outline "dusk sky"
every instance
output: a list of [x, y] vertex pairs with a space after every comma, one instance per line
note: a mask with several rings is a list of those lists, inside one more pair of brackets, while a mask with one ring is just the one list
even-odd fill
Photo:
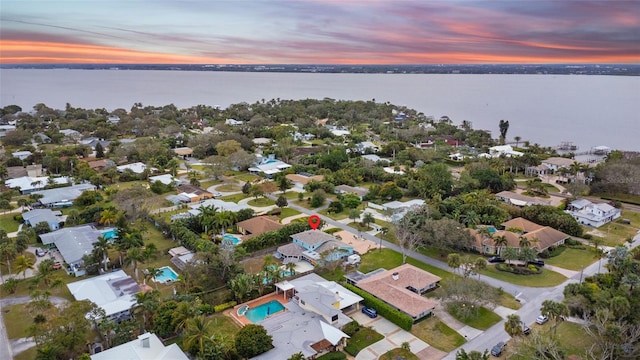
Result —
[[0, 63], [115, 63], [280, 64], [443, 64], [510, 63], [640, 63], [640, 1], [531, 0], [477, 1], [360, 0], [252, 1], [89, 0], [44, 1], [2, 0], [0, 6]]

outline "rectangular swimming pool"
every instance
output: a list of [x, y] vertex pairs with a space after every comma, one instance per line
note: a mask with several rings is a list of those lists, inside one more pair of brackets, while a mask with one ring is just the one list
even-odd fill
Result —
[[163, 283], [171, 282], [179, 280], [178, 279], [178, 274], [171, 268], [167, 266], [159, 268], [161, 272], [159, 275], [154, 278], [156, 282]]
[[275, 300], [270, 301], [255, 307], [250, 308], [246, 311], [245, 316], [254, 324], [262, 321], [272, 315], [284, 310], [284, 306], [279, 302]]

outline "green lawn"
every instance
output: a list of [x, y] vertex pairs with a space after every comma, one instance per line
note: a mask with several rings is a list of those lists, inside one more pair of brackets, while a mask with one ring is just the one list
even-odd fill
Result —
[[487, 269], [481, 272], [483, 275], [490, 276], [503, 281], [518, 285], [533, 287], [548, 287], [557, 286], [568, 279], [564, 276], [551, 270], [543, 269], [542, 274], [532, 275], [517, 275], [512, 273], [500, 271], [495, 268], [495, 266], [488, 266]]
[[265, 207], [275, 205], [275, 203], [273, 200], [266, 198], [260, 198], [256, 199], [252, 199], [246, 203], [250, 206], [261, 207]]
[[229, 317], [222, 314], [214, 314], [208, 317], [212, 322], [213, 324], [214, 333], [217, 335], [222, 335], [227, 338], [233, 338], [240, 328], [241, 327]]
[[[64, 270], [61, 269], [54, 272], [62, 281], [64, 283], [57, 287], [46, 289], [43, 284], [39, 284], [38, 290], [49, 290], [52, 296], [59, 296], [73, 302], [74, 299], [67, 287], [66, 284], [77, 281], [80, 279], [67, 275]], [[0, 298], [26, 296], [30, 296], [33, 290], [31, 285], [31, 281], [28, 277], [25, 281], [20, 275], [18, 278], [18, 286], [14, 294], [10, 294], [0, 287]]]
[[395, 360], [399, 359], [410, 360], [419, 360], [419, 358], [415, 355], [409, 351], [399, 348], [390, 351], [382, 355], [377, 359], [382, 360]]
[[237, 194], [225, 196], [218, 198], [221, 200], [233, 202], [237, 203], [242, 200], [248, 198], [249, 196], [248, 194], [240, 193], [241, 194]]
[[209, 187], [214, 185], [222, 183], [222, 180], [208, 180], [204, 181], [201, 181], [200, 184], [200, 188], [205, 189], [205, 190]]
[[300, 214], [302, 214], [300, 212], [296, 210], [291, 208], [285, 207], [286, 208], [282, 208], [282, 210], [279, 216], [279, 219], [282, 220], [288, 217], [293, 216]]
[[18, 213], [5, 213], [7, 214], [0, 215], [0, 229], [2, 229], [9, 233], [17, 231], [19, 227], [19, 223], [13, 219], [15, 215], [18, 215]]
[[413, 325], [411, 332], [412, 334], [434, 347], [445, 352], [450, 352], [465, 343], [465, 338], [435, 317], [431, 317]]
[[372, 344], [383, 339], [385, 337], [369, 327], [361, 327], [351, 338], [347, 340], [347, 344], [344, 350], [354, 355], [363, 349]]
[[[9, 339], [16, 339], [29, 336], [27, 331], [31, 323], [32, 316], [27, 312], [26, 305], [28, 304], [19, 304], [17, 305], [6, 306], [2, 308], [4, 312], [3, 316], [7, 331], [7, 335]], [[29, 319], [29, 322], [24, 320]]]
[[255, 180], [260, 178], [261, 177], [252, 174], [244, 173], [240, 173], [235, 175], [234, 174], [233, 178], [244, 183], [248, 182], [252, 182]]
[[565, 354], [568, 358], [569, 355], [577, 355], [580, 357], [584, 356], [586, 350], [592, 345], [593, 341], [591, 337], [585, 331], [581, 325], [565, 321], [559, 323], [557, 329], [557, 337], [560, 343], [561, 347], [565, 350]]
[[580, 249], [568, 248], [563, 251], [560, 255], [546, 259], [544, 259], [545, 263], [551, 265], [571, 270], [578, 271], [591, 264], [597, 260], [593, 251], [593, 247], [589, 247], [588, 249]]
[[334, 220], [340, 220], [348, 218], [349, 213], [347, 212], [349, 211], [343, 211], [339, 213], [329, 213], [326, 208], [325, 210], [318, 211], [319, 214], [324, 215]]
[[16, 355], [14, 354], [13, 360], [32, 360], [36, 358], [37, 354], [37, 349], [36, 347], [32, 347], [27, 350]]
[[621, 219], [629, 219], [631, 222], [631, 226], [633, 226], [637, 228], [640, 228], [640, 212], [638, 212], [627, 210], [622, 210], [621, 215]]
[[[285, 192], [285, 197], [288, 199], [298, 199], [300, 193], [295, 191], [287, 191], [289, 192]], [[311, 193], [303, 193], [305, 199], [306, 198], [311, 196]]]
[[[639, 229], [631, 225], [622, 224], [615, 222], [614, 222], [603, 225], [596, 230], [603, 234], [605, 239], [604, 243], [610, 246], [623, 245], [626, 240], [635, 236]], [[585, 228], [585, 232], [592, 230], [592, 228]]]
[[482, 330], [486, 330], [502, 320], [500, 316], [489, 310], [481, 306], [478, 311], [479, 315], [478, 316], [466, 319], [461, 317], [454, 313], [449, 313], [454, 317], [461, 322], [476, 329]]
[[243, 190], [241, 189], [243, 188], [239, 186], [234, 184], [226, 184], [216, 187], [216, 190], [222, 192], [235, 192]]
[[520, 302], [516, 301], [514, 296], [506, 292], [502, 292], [502, 293], [499, 300], [497, 305], [503, 306], [509, 308], [516, 310], [520, 309], [521, 305], [522, 305]]
[[[382, 249], [382, 251], [373, 250], [368, 252], [362, 256], [362, 263], [358, 270], [364, 273], [381, 268], [390, 269], [398, 266], [402, 264], [402, 254], [389, 249]], [[455, 276], [452, 273], [421, 262], [413, 258], [407, 257], [407, 263], [411, 264], [426, 271], [445, 279]]]

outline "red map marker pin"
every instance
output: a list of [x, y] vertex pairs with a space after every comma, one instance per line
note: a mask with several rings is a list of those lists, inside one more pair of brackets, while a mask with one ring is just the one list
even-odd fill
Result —
[[321, 220], [319, 216], [315, 215], [311, 215], [308, 220], [309, 224], [313, 230], [316, 230], [319, 226], [321, 222]]

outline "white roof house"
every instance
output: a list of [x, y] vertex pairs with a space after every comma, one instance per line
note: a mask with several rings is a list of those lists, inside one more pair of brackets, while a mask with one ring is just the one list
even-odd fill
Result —
[[32, 192], [43, 196], [39, 201], [44, 205], [50, 207], [63, 206], [68, 204], [80, 196], [83, 192], [88, 190], [93, 191], [97, 189], [93, 184], [78, 184], [67, 187], [59, 188], [36, 191]]
[[77, 276], [81, 276], [85, 274], [82, 268], [83, 263], [82, 256], [91, 254], [93, 250], [93, 245], [102, 234], [102, 233], [90, 225], [83, 225], [79, 226], [63, 228], [49, 233], [39, 235], [41, 240], [44, 245], [54, 244], [59, 251], [65, 262], [71, 266]]
[[226, 119], [225, 122], [226, 125], [235, 126], [239, 126], [245, 123], [242, 121], [237, 120], [233, 119]]
[[166, 174], [162, 175], [149, 177], [150, 184], [151, 183], [156, 183], [154, 182], [159, 181], [162, 183], [166, 185], [171, 185], [169, 184], [173, 183], [177, 185], [181, 184], [181, 180], [178, 179], [174, 177], [170, 174]]
[[[9, 179], [5, 181], [5, 185], [10, 188], [17, 188], [23, 194], [28, 194], [41, 189], [49, 185], [49, 177], [36, 177], [24, 176], [19, 178]], [[53, 178], [53, 184], [66, 184], [70, 182], [70, 179], [67, 177], [60, 177], [56, 178]]]
[[146, 333], [141, 335], [135, 340], [129, 342], [90, 356], [92, 360], [110, 360], [114, 359], [131, 360], [187, 360], [189, 359], [177, 344], [172, 344], [166, 347], [154, 333]]
[[140, 174], [144, 172], [147, 167], [147, 165], [141, 162], [138, 162], [134, 163], [117, 166], [117, 170], [120, 172], [124, 172], [126, 169], [130, 169], [132, 171], [137, 174]]
[[[122, 270], [113, 272], [83, 280], [67, 284], [69, 290], [76, 300], [88, 300], [94, 303], [105, 311], [107, 318], [112, 320], [121, 319], [129, 318], [132, 306], [136, 304], [136, 299], [135, 295], [140, 292], [140, 287], [136, 281]], [[130, 359], [127, 355], [125, 358]]]
[[16, 151], [18, 152], [13, 152], [12, 155], [15, 158], [17, 158], [21, 160], [24, 160], [33, 154], [29, 151]]
[[227, 202], [222, 200], [216, 199], [208, 199], [198, 204], [190, 205], [194, 212], [196, 216], [199, 212], [198, 208], [210, 206], [218, 208], [219, 211], [226, 211], [237, 212], [241, 210], [251, 208], [244, 204], [239, 204], [231, 202]]
[[517, 151], [513, 150], [513, 148], [509, 145], [499, 145], [501, 146], [496, 146], [489, 148], [489, 154], [490, 156], [495, 158], [499, 157], [503, 155], [507, 157], [518, 157], [523, 155], [524, 153]]
[[260, 159], [258, 163], [254, 166], [249, 168], [248, 171], [254, 173], [263, 173], [269, 177], [270, 176], [291, 167], [291, 165], [284, 162], [280, 160], [275, 159], [274, 155], [269, 155], [269, 157]]
[[570, 214], [575, 218], [577, 222], [581, 224], [595, 227], [599, 227], [620, 217], [621, 215], [621, 210], [605, 203], [600, 203], [596, 204], [584, 199], [579, 199], [570, 203], [566, 212]]

